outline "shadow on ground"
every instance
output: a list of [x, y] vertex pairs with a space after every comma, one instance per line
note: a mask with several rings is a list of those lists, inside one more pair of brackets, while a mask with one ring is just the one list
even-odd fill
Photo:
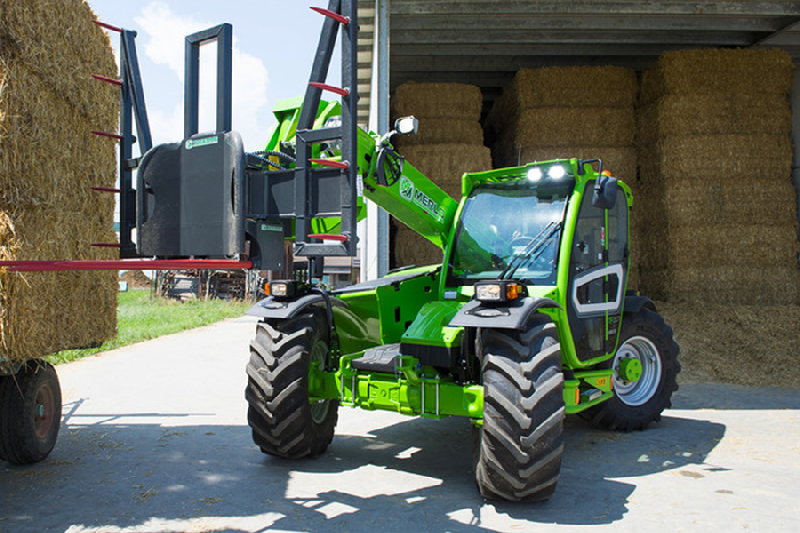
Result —
[[[149, 532], [306, 530], [313, 531], [486, 531], [497, 518], [512, 523], [587, 525], [610, 524], [624, 518], [634, 485], [620, 480], [700, 464], [726, 433], [721, 424], [669, 415], [648, 431], [627, 434], [596, 430], [573, 418], [568, 418], [562, 474], [555, 496], [548, 502], [530, 504], [488, 503], [479, 496], [471, 474], [470, 423], [459, 418], [440, 421], [392, 418], [390, 424], [362, 435], [337, 435], [325, 456], [309, 461], [285, 461], [263, 455], [251, 442], [249, 427], [191, 425], [192, 415], [163, 415], [188, 425], [161, 427], [156, 414], [81, 417], [78, 402], [64, 407], [68, 416], [55, 452], [46, 462], [28, 467], [0, 466], [0, 531], [145, 531]], [[364, 413], [382, 420], [381, 413]]]

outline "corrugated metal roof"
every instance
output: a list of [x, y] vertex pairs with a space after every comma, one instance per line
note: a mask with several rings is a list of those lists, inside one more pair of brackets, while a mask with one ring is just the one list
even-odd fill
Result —
[[[621, 65], [641, 70], [651, 65], [664, 51], [703, 47], [781, 47], [800, 63], [800, 1], [761, 1], [533, 0], [390, 0], [390, 65], [392, 90], [406, 81], [455, 81], [475, 84], [481, 87], [487, 104], [497, 97], [519, 68], [558, 65]], [[361, 100], [359, 114], [365, 124], [369, 108], [369, 81], [372, 63], [375, 3], [362, 0], [359, 9], [360, 35], [359, 72]]]

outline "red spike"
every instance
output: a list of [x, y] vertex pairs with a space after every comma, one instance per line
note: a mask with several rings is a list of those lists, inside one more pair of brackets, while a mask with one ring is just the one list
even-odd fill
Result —
[[121, 135], [105, 132], [94, 130], [92, 130], [91, 133], [99, 136], [103, 136], [111, 138], [118, 140], [122, 140], [123, 136]]
[[100, 26], [109, 30], [121, 33], [123, 32], [123, 29], [100, 21], [98, 20], [93, 20], [92, 22], [99, 26]]
[[349, 164], [346, 160], [342, 162], [328, 159], [316, 159], [312, 158], [308, 160], [312, 163], [315, 163], [320, 165], [329, 167], [342, 169], [346, 170], [349, 168]]
[[341, 242], [344, 242], [348, 240], [348, 236], [333, 234], [309, 234], [308, 237], [311, 238], [327, 240], [333, 240]]
[[318, 7], [311, 7], [312, 10], [318, 13], [333, 19], [342, 24], [346, 25], [350, 23], [350, 18], [337, 13], [330, 10]]
[[102, 81], [107, 82], [120, 87], [124, 84], [121, 80], [107, 77], [96, 74], [91, 74], [92, 77], [100, 81]]
[[122, 246], [118, 243], [93, 243], [89, 246], [95, 247], [114, 248], [119, 248]]
[[110, 188], [104, 187], [94, 187], [94, 186], [90, 189], [97, 191], [103, 192], [120, 193], [122, 192], [121, 189]]
[[347, 96], [350, 94], [350, 90], [347, 88], [341, 88], [333, 86], [318, 82], [310, 82], [309, 85], [324, 90], [343, 96]]

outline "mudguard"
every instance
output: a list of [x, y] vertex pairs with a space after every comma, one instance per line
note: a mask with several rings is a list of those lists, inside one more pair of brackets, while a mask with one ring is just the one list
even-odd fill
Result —
[[[244, 314], [261, 318], [270, 318], [283, 320], [292, 318], [308, 307], [315, 304], [320, 303], [324, 306], [326, 301], [323, 296], [319, 294], [307, 294], [295, 300], [277, 300], [270, 296], [260, 301]], [[332, 299], [332, 305], [336, 305], [335, 300]]]
[[461, 308], [450, 322], [450, 326], [508, 329], [522, 330], [531, 314], [542, 308], [560, 308], [559, 304], [549, 298], [524, 297], [508, 305], [486, 304], [473, 299]]
[[657, 312], [655, 303], [649, 297], [630, 294], [624, 297], [624, 313], [636, 313], [645, 308]]

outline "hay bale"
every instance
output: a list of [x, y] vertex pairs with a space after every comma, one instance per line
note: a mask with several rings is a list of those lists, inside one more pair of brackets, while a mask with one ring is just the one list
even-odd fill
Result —
[[735, 180], [717, 177], [708, 179], [677, 178], [659, 183], [652, 183], [642, 187], [643, 201], [648, 200], [651, 217], [670, 227], [703, 227], [711, 221], [715, 224], [739, 224], [744, 221], [764, 227], [794, 227], [797, 222], [797, 215], [795, 189], [789, 179], [759, 179]]
[[636, 101], [638, 86], [635, 72], [631, 69], [613, 66], [578, 66], [574, 67], [549, 67], [519, 70], [503, 94], [504, 106], [498, 110], [505, 117], [517, 115], [522, 110], [537, 107], [559, 107], [563, 106], [588, 108], [603, 107], [632, 107]]
[[483, 130], [478, 121], [472, 120], [441, 118], [420, 118], [419, 123], [419, 128], [417, 133], [413, 135], [397, 136], [393, 138], [392, 143], [399, 149], [408, 146], [431, 144], [466, 144], [483, 145]]
[[491, 155], [489, 149], [481, 145], [459, 144], [432, 144], [428, 145], [404, 146], [400, 153], [407, 158], [408, 162], [457, 200], [461, 198], [461, 179], [464, 173], [491, 170]]
[[715, 381], [747, 386], [762, 386], [766, 385], [789, 388], [800, 388], [800, 366], [795, 363], [800, 357], [800, 343], [796, 343], [797, 333], [800, 329], [800, 305], [723, 305], [711, 302], [687, 304], [657, 302], [657, 308], [673, 328], [675, 338], [681, 348], [681, 360], [682, 370], [680, 376], [683, 381]]
[[393, 247], [390, 268], [397, 268], [411, 266], [411, 265], [422, 266], [437, 264], [441, 264], [443, 256], [442, 250], [420, 235], [396, 219], [392, 218]]
[[22, 63], [46, 85], [91, 122], [95, 128], [111, 132], [116, 125], [115, 118], [109, 119], [106, 109], [118, 102], [118, 93], [105, 84], [92, 79], [91, 74], [115, 77], [118, 71], [106, 34], [91, 21], [96, 17], [87, 3], [79, 0], [63, 0], [56, 2], [49, 0], [0, 0], [0, 42], [3, 48], [0, 54], [7, 63]]
[[510, 140], [512, 145], [522, 142], [537, 146], [632, 146], [636, 130], [633, 108], [604, 108], [544, 107], [523, 110], [503, 136], [503, 140]]
[[482, 108], [482, 97], [480, 89], [473, 85], [454, 83], [419, 83], [410, 81], [398, 86], [391, 101], [392, 114], [395, 118], [412, 115], [418, 118], [435, 119], [453, 119], [479, 121]]
[[796, 224], [784, 226], [764, 226], [746, 223], [730, 224], [716, 224], [708, 223], [701, 226], [682, 226], [652, 225], [642, 228], [643, 235], [642, 266], [671, 269], [713, 268], [739, 265], [749, 267], [772, 267], [790, 269], [797, 269], [797, 255], [800, 250], [796, 235]]
[[733, 266], [709, 268], [700, 267], [678, 270], [642, 268], [640, 274], [643, 293], [655, 299], [672, 302], [701, 302], [727, 304], [768, 305], [794, 305], [800, 303], [800, 273], [796, 268]]
[[[93, 14], [84, 1], [72, 0], [55, 3], [38, 0], [23, 3], [0, 0], [0, 80], [0, 260], [113, 259], [115, 251], [91, 247], [91, 243], [108, 243], [117, 241], [113, 231], [114, 197], [91, 191], [90, 186], [113, 187], [116, 179], [116, 157], [112, 141], [91, 135], [90, 130], [116, 131], [118, 116], [118, 89], [90, 78], [92, 72], [112, 77], [117, 72], [106, 35], [92, 24]], [[64, 349], [95, 345], [113, 336], [116, 328], [117, 275], [113, 272], [63, 272], [17, 273], [0, 270], [0, 356], [15, 362]]]
[[642, 80], [641, 97], [643, 103], [649, 103], [664, 95], [710, 95], [714, 96], [735, 94], [742, 95], [785, 95], [791, 91], [793, 61], [787, 52], [777, 48], [761, 49], [706, 49], [702, 49], [667, 52], [662, 55], [654, 67], [644, 72]]
[[689, 136], [671, 135], [660, 138], [657, 145], [642, 146], [639, 156], [641, 181], [645, 183], [660, 182], [672, 179], [727, 179], [732, 180], [769, 179], [782, 180], [791, 175], [792, 153], [791, 139], [785, 135], [762, 135], [695, 135]]
[[656, 102], [641, 108], [638, 115], [640, 138], [641, 143], [656, 143], [659, 137], [673, 135], [764, 134], [791, 135], [791, 110], [786, 95], [762, 95], [668, 95], [661, 98]]

